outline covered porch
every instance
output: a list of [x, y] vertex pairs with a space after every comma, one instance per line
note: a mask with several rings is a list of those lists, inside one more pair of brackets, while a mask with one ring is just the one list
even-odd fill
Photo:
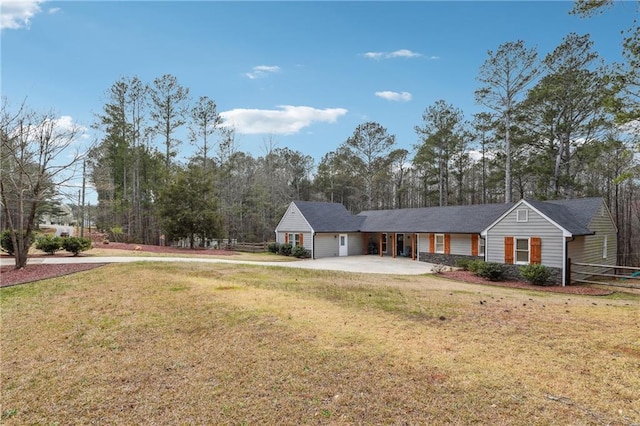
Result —
[[375, 233], [369, 232], [362, 233], [363, 240], [362, 245], [364, 255], [370, 255], [389, 256], [392, 258], [401, 257], [416, 260], [417, 258], [419, 239], [417, 233], [387, 232], [379, 232]]

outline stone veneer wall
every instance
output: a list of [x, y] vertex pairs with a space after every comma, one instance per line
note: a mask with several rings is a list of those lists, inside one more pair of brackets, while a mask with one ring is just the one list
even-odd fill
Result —
[[456, 266], [456, 261], [460, 259], [473, 260], [483, 260], [483, 257], [464, 255], [453, 255], [449, 254], [435, 253], [419, 252], [419, 261], [436, 264], [440, 264], [450, 266]]
[[[435, 253], [419, 252], [419, 261], [450, 266], [456, 266], [457, 259], [478, 260], [483, 260], [482, 257], [463, 255], [450, 255], [439, 253]], [[513, 265], [503, 264], [504, 270], [504, 280], [511, 280], [526, 281], [520, 274], [520, 265]], [[551, 276], [549, 280], [549, 284], [562, 285], [562, 268], [547, 267], [551, 270]]]
[[[520, 274], [520, 270], [519, 268], [523, 265], [513, 265], [503, 264], [504, 270], [504, 280], [511, 280], [526, 281]], [[551, 275], [549, 279], [549, 285], [562, 285], [562, 269], [553, 267], [546, 267], [551, 271]]]

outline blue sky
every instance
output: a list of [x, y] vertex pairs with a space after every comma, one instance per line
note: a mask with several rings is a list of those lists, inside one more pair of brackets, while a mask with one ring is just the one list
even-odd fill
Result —
[[[1, 93], [14, 105], [26, 98], [28, 106], [41, 111], [55, 110], [58, 114], [87, 128], [83, 144], [100, 137], [90, 126], [106, 101], [106, 92], [121, 76], [136, 76], [148, 83], [165, 74], [174, 74], [194, 99], [205, 95], [216, 101], [220, 113], [236, 127], [238, 148], [255, 156], [264, 155], [267, 140], [312, 156], [316, 161], [343, 143], [360, 123], [375, 120], [396, 136], [398, 146], [411, 150], [418, 140], [413, 127], [421, 124], [423, 110], [441, 98], [463, 110], [467, 119], [482, 109], [474, 101], [478, 71], [489, 50], [495, 50], [501, 43], [523, 39], [528, 47], [536, 47], [542, 56], [554, 49], [569, 32], [590, 33], [596, 49], [607, 62], [621, 61], [621, 30], [630, 28], [636, 9], [636, 1], [621, 2], [603, 14], [586, 20], [568, 14], [573, 4], [568, 1], [538, 2], [239, 2], [118, 1], [108, 2], [76, 1], [69, 2], [3, 1], [1, 28]], [[187, 142], [181, 152], [183, 158], [194, 153]]]

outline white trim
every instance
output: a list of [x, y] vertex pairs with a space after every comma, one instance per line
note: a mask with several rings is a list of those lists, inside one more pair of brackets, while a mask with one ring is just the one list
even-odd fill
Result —
[[[519, 223], [524, 223], [528, 222], [528, 216], [529, 210], [527, 209], [517, 209], [516, 212], [516, 222]], [[524, 213], [524, 217], [522, 220], [521, 217], [521, 213]]]
[[348, 256], [348, 234], [346, 233], [340, 234], [338, 234], [338, 255], [339, 257], [343, 257]]
[[[434, 233], [434, 253], [439, 254], [444, 254], [445, 252], [445, 234], [443, 233]], [[438, 236], [442, 236], [442, 251], [438, 251]]]
[[527, 206], [538, 214], [562, 232], [563, 237], [572, 237], [573, 234], [561, 226], [527, 202], [526, 200], [522, 199], [516, 203], [502, 215], [481, 232], [481, 236], [486, 236], [488, 231], [500, 222], [517, 208], [523, 205]]
[[603, 259], [607, 259], [608, 255], [608, 235], [604, 235], [603, 238], [603, 248], [602, 257]]
[[[519, 265], [527, 265], [531, 264], [531, 238], [529, 237], [520, 237], [514, 236], [513, 239], [514, 239], [513, 243], [514, 251], [513, 256], [514, 264]], [[525, 262], [517, 260], [517, 252], [518, 254], [517, 241], [519, 240], [527, 240], [527, 259], [529, 259]]]

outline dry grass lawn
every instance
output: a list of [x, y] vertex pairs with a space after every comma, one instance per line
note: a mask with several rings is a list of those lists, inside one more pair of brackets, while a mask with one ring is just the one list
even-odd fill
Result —
[[2, 423], [9, 424], [555, 424], [600, 424], [623, 425], [640, 423], [640, 299], [633, 295], [600, 297], [570, 296], [457, 283], [431, 276], [397, 277], [220, 264], [144, 264], [112, 265], [74, 275], [0, 290], [2, 323], [1, 397]]

